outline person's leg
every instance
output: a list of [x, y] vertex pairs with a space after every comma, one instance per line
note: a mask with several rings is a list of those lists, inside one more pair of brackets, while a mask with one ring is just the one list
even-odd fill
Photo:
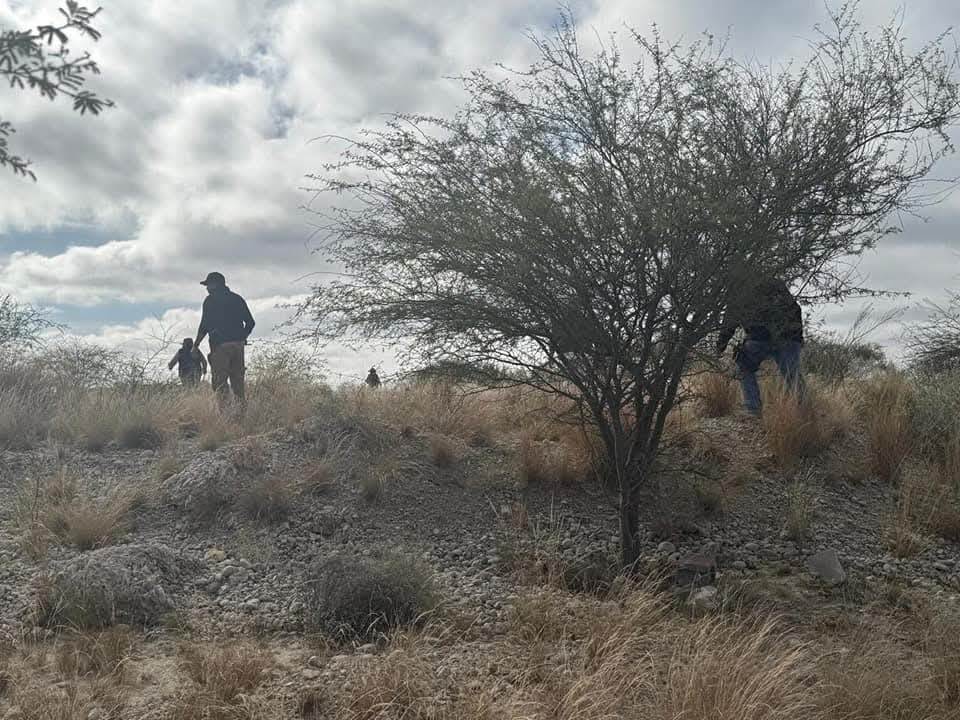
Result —
[[778, 347], [775, 353], [775, 360], [782, 378], [789, 389], [802, 397], [804, 390], [804, 383], [800, 369], [801, 351], [802, 345], [798, 342], [789, 342]]
[[231, 343], [230, 372], [230, 385], [236, 400], [242, 405], [245, 399], [245, 348], [243, 343]]
[[222, 410], [229, 399], [229, 390], [228, 386], [229, 372], [229, 356], [222, 345], [216, 348], [211, 350], [209, 357], [209, 364], [212, 380], [213, 389], [217, 395]]
[[753, 415], [759, 415], [762, 407], [761, 393], [756, 377], [756, 373], [763, 361], [769, 354], [769, 344], [760, 341], [746, 340], [737, 352], [736, 360], [743, 396], [744, 408]]

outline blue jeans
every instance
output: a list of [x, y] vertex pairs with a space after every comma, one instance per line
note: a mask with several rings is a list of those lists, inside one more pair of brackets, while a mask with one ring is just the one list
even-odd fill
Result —
[[760, 390], [755, 373], [766, 359], [773, 359], [776, 363], [780, 373], [787, 386], [798, 393], [803, 393], [803, 382], [800, 372], [800, 356], [802, 344], [795, 341], [776, 343], [747, 339], [737, 354], [736, 359], [742, 388], [744, 404], [747, 411], [756, 415], [760, 415], [762, 404]]

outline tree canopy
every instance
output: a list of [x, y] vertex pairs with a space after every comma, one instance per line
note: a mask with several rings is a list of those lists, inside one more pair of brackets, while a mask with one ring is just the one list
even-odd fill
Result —
[[[97, 41], [102, 35], [92, 26], [101, 9], [91, 10], [73, 0], [68, 0], [60, 12], [62, 19], [55, 23], [42, 25], [27, 30], [5, 29], [0, 32], [0, 74], [14, 90], [36, 90], [44, 97], [54, 100], [63, 95], [73, 100], [73, 111], [96, 115], [114, 103], [83, 87], [90, 76], [101, 73], [98, 66], [87, 51], [72, 57], [70, 51], [71, 33]], [[16, 132], [11, 122], [0, 117], [0, 166], [10, 167], [14, 173], [36, 179], [29, 161], [11, 152], [9, 145], [10, 136]]]
[[935, 199], [926, 181], [935, 163], [952, 148], [946, 130], [959, 116], [957, 52], [945, 35], [910, 53], [896, 24], [867, 34], [850, 6], [817, 31], [807, 58], [779, 69], [736, 61], [711, 37], [688, 44], [669, 44], [657, 33], [630, 32], [632, 61], [614, 38], [593, 55], [583, 51], [573, 19], [566, 15], [551, 36], [533, 38], [540, 58], [525, 71], [498, 75], [477, 71], [462, 79], [467, 101], [453, 117], [397, 115], [384, 127], [350, 139], [340, 159], [315, 176], [317, 190], [349, 197], [350, 203], [323, 216], [322, 250], [343, 272], [338, 279], [318, 286], [301, 310], [314, 339], [379, 339], [397, 345], [409, 364], [464, 363], [519, 371], [530, 385], [568, 397], [596, 427], [605, 445], [608, 470], [620, 489], [621, 533], [625, 564], [637, 558], [637, 502], [692, 356], [722, 321], [725, 306], [747, 299], [754, 281], [772, 275], [791, 282], [805, 299], [840, 298], [860, 289], [843, 264], [895, 230], [896, 212], [913, 212]]

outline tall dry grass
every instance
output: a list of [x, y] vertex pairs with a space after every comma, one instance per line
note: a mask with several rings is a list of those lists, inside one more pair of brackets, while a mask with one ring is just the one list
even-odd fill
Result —
[[118, 487], [97, 490], [63, 466], [52, 475], [25, 481], [19, 489], [15, 501], [14, 515], [24, 549], [32, 556], [39, 559], [44, 556], [47, 546], [52, 542], [72, 545], [82, 552], [116, 543], [130, 530], [133, 509], [143, 501], [143, 488], [133, 489]]
[[769, 379], [763, 383], [764, 403], [761, 422], [768, 447], [781, 468], [793, 468], [801, 459], [815, 456], [821, 453], [837, 440], [851, 432], [854, 424], [854, 413], [848, 398], [839, 388], [831, 392], [823, 392], [814, 384], [808, 383], [802, 395], [794, 392], [778, 379]]
[[864, 422], [871, 470], [877, 477], [889, 482], [897, 482], [901, 477], [905, 464], [917, 445], [912, 418], [914, 390], [905, 376], [895, 373], [884, 373], [862, 385], [861, 410]]
[[705, 371], [695, 376], [693, 380], [693, 392], [702, 416], [710, 418], [724, 417], [733, 414], [738, 407], [740, 395], [736, 382], [728, 375], [721, 372], [711, 371]]

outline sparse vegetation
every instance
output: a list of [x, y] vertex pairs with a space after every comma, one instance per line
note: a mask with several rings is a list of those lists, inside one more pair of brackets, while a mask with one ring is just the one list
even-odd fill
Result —
[[696, 392], [700, 410], [704, 417], [715, 418], [731, 415], [738, 407], [740, 400], [738, 388], [732, 377], [721, 372], [715, 371], [707, 371], [696, 377]]
[[863, 385], [863, 400], [862, 404], [872, 473], [889, 483], [899, 480], [907, 460], [915, 448], [915, 431], [910, 417], [914, 396], [912, 387], [904, 376], [893, 373], [886, 373]]
[[237, 500], [238, 508], [248, 517], [259, 522], [277, 523], [286, 520], [292, 512], [293, 507], [292, 482], [289, 478], [279, 475], [271, 475], [253, 480], [241, 492]]
[[341, 555], [323, 560], [312, 567], [305, 580], [304, 597], [307, 624], [311, 629], [323, 631], [334, 637], [346, 640], [355, 638], [374, 639], [393, 628], [416, 623], [435, 607], [437, 600], [432, 578], [425, 569], [413, 560], [397, 556], [372, 560]]
[[446, 469], [454, 465], [457, 460], [457, 450], [451, 441], [447, 437], [435, 434], [430, 437], [429, 443], [431, 459], [436, 466]]
[[68, 631], [58, 639], [56, 650], [56, 667], [61, 674], [68, 677], [82, 677], [86, 676], [109, 677], [122, 681], [127, 665], [133, 660], [132, 656], [138, 640], [130, 628], [121, 625], [100, 631]]
[[787, 511], [785, 529], [787, 537], [798, 543], [802, 543], [807, 537], [812, 526], [815, 511], [816, 497], [809, 481], [802, 476], [797, 476], [789, 485], [787, 489]]
[[114, 543], [129, 530], [132, 512], [138, 497], [133, 491], [118, 488], [96, 495], [66, 467], [62, 467], [52, 475], [24, 483], [20, 488], [15, 507], [16, 521], [27, 543], [33, 547], [35, 556], [42, 556], [44, 544], [51, 540], [71, 544], [82, 552]]
[[768, 446], [780, 466], [785, 469], [793, 468], [801, 459], [816, 455], [826, 449], [832, 438], [830, 429], [818, 411], [817, 400], [814, 390], [808, 387], [803, 395], [793, 392], [778, 380], [765, 385], [764, 402], [762, 422]]

